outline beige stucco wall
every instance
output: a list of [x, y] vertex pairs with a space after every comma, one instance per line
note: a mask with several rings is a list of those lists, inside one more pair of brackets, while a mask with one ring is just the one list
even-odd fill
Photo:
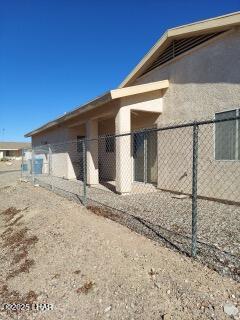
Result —
[[[57, 176], [64, 177], [71, 179], [78, 178], [81, 170], [81, 156], [77, 150], [77, 145], [76, 140], [77, 136], [87, 136], [86, 131], [86, 121], [92, 118], [98, 118], [98, 135], [101, 136], [115, 133], [115, 121], [116, 115], [120, 107], [123, 106], [134, 111], [131, 116], [131, 130], [139, 130], [140, 128], [151, 127], [156, 123], [160, 113], [155, 113], [140, 111], [147, 107], [162, 109], [162, 91], [157, 91], [155, 92], [151, 92], [137, 96], [125, 98], [125, 99], [114, 101], [103, 106], [99, 109], [90, 112], [86, 115], [76, 117], [72, 120], [67, 122], [62, 125], [33, 136], [32, 143], [34, 147], [38, 146], [44, 143], [50, 143], [53, 156], [52, 159], [52, 174]], [[98, 147], [99, 173], [100, 180], [115, 180], [116, 176], [116, 156], [115, 152], [106, 152], [105, 138], [99, 140]], [[88, 146], [90, 147], [93, 142], [88, 142]]]
[[[193, 50], [190, 54], [180, 57], [164, 66], [159, 67], [138, 79], [132, 85], [168, 79], [170, 84], [163, 97], [163, 113], [159, 118], [158, 125], [164, 125], [172, 123], [205, 119], [213, 118], [215, 113], [222, 111], [240, 108], [240, 29], [239, 28], [230, 33], [213, 40], [209, 44]], [[214, 126], [210, 125], [200, 128], [199, 139], [199, 193], [202, 195], [239, 201], [240, 195], [240, 161], [214, 161]], [[165, 132], [159, 132], [158, 139], [158, 186], [161, 188], [186, 192], [191, 192], [191, 182], [192, 130], [186, 128]]]
[[163, 97], [163, 113], [159, 123], [168, 123], [174, 121], [183, 121], [213, 117], [215, 112], [219, 111], [228, 110], [239, 106], [240, 94], [239, 86], [240, 84], [240, 75], [239, 71], [240, 63], [240, 28], [230, 33], [211, 41], [209, 45], [203, 45], [200, 49], [195, 48], [190, 54], [180, 57], [166, 65], [155, 69], [135, 81], [132, 85], [139, 84], [168, 79], [170, 84]]
[[72, 179], [78, 178], [82, 171], [82, 167], [81, 163], [82, 159], [80, 154], [77, 149], [77, 141], [76, 143], [77, 136], [86, 136], [86, 123], [89, 119], [99, 117], [99, 121], [110, 114], [116, 114], [118, 107], [118, 101], [113, 101], [99, 108], [92, 110], [81, 115], [77, 116], [72, 119], [67, 121], [62, 124], [38, 134], [32, 136], [32, 146], [35, 147], [46, 143], [54, 145], [52, 149], [53, 156], [52, 171], [55, 175]]

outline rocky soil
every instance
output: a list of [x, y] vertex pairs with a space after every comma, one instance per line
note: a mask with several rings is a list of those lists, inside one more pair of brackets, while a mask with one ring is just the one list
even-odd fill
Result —
[[[178, 198], [172, 193], [158, 190], [149, 185], [137, 184], [133, 183], [133, 193], [127, 195], [121, 196], [101, 185], [86, 188], [87, 205], [95, 212], [100, 209], [103, 215], [107, 215], [114, 220], [147, 237], [164, 245], [173, 250], [180, 252], [189, 256], [191, 255], [192, 209], [192, 201], [190, 197]], [[209, 267], [223, 275], [227, 275], [240, 282], [240, 206], [200, 199], [198, 199], [197, 248], [197, 259]], [[68, 180], [58, 177], [39, 175], [35, 177], [35, 182], [41, 186], [49, 189], [63, 196], [78, 202], [83, 200], [83, 184], [77, 180]]]
[[[146, 238], [111, 220], [97, 212], [93, 213], [73, 201], [68, 200], [40, 187], [34, 187], [24, 182], [8, 183], [7, 174], [0, 176], [0, 271], [0, 319], [79, 319], [89, 320], [102, 319], [156, 320], [167, 319], [239, 319], [240, 285], [233, 280], [223, 276], [195, 261]], [[4, 309], [4, 303], [12, 304], [16, 303], [27, 304], [36, 308], [41, 303], [51, 304], [48, 311], [33, 310], [11, 311]]]

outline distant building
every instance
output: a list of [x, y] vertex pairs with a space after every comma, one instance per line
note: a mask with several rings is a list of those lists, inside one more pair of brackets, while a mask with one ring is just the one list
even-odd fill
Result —
[[22, 153], [22, 149], [26, 149], [31, 147], [31, 143], [19, 142], [1, 142], [0, 140], [0, 160], [4, 158], [11, 159], [16, 159], [21, 158]]

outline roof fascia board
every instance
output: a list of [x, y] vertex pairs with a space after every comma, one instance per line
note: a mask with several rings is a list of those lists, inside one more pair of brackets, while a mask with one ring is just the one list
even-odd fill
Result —
[[159, 90], [170, 87], [169, 86], [169, 81], [167, 80], [161, 80], [163, 81], [158, 81], [145, 84], [128, 87], [119, 89], [112, 90], [110, 91], [111, 93], [112, 99], [115, 99], [128, 96], [144, 93]]
[[214, 18], [206, 20], [201, 21], [194, 23], [181, 26], [167, 30], [163, 35], [157, 42], [143, 58], [123, 81], [119, 86], [119, 88], [123, 88], [128, 85], [129, 85], [130, 81], [134, 81], [141, 73], [144, 70], [142, 69], [147, 67], [155, 58], [158, 55], [160, 47], [168, 44], [172, 38], [187, 34], [188, 35], [199, 32], [204, 31], [209, 31], [218, 29], [226, 27], [230, 27], [235, 25], [240, 24], [240, 11], [227, 15], [221, 16]]

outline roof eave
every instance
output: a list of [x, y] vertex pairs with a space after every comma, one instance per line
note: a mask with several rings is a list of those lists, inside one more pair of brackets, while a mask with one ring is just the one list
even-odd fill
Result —
[[47, 123], [44, 125], [26, 134], [25, 137], [30, 137], [44, 131], [56, 126], [79, 115], [99, 107], [111, 101], [121, 98], [153, 91], [165, 89], [169, 87], [169, 82], [166, 78], [165, 80], [153, 82], [147, 84], [132, 86], [128, 88], [124, 88], [111, 90], [105, 94], [74, 110], [68, 113], [67, 114]]
[[234, 26], [240, 23], [240, 11], [234, 13], [205, 20], [194, 23], [181, 26], [167, 30], [157, 42], [143, 58], [123, 81], [118, 88], [122, 88], [129, 85], [132, 82], [141, 74], [158, 54], [160, 48], [168, 44], [171, 39], [183, 35], [188, 35], [195, 34], [199, 32], [213, 30], [221, 29]]
[[24, 137], [30, 137], [39, 133], [43, 131], [51, 128], [56, 126], [81, 114], [87, 112], [104, 104], [110, 101], [111, 100], [111, 96], [110, 92], [108, 92], [94, 99], [83, 105], [78, 107], [64, 115], [58, 118], [53, 120], [38, 128], [25, 134]]

